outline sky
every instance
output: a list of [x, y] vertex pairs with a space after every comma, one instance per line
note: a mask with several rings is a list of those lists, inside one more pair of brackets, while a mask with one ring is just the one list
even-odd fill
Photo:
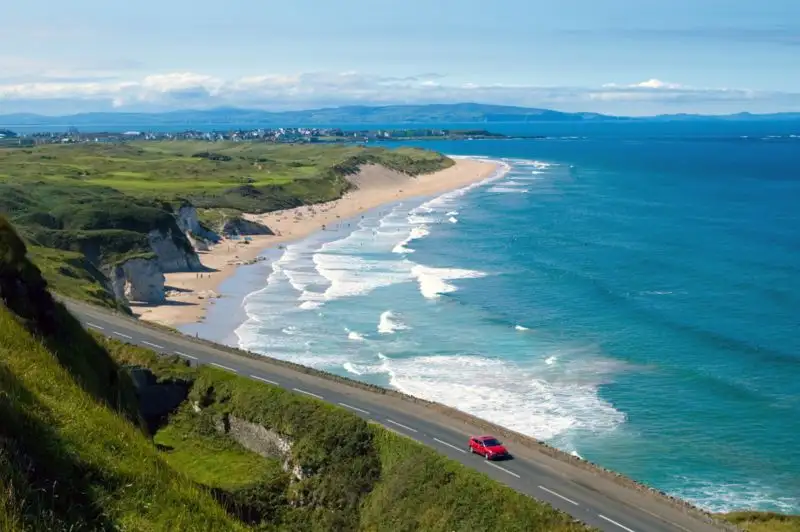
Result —
[[7, 2], [0, 24], [0, 113], [70, 114], [93, 111], [145, 112], [195, 108], [234, 107], [280, 110], [352, 105], [477, 102], [637, 116], [667, 113], [800, 112], [800, 0], [404, 0], [396, 3], [371, 0], [226, 0], [138, 0], [134, 3], [105, 0], [39, 0], [35, 6], [26, 2]]

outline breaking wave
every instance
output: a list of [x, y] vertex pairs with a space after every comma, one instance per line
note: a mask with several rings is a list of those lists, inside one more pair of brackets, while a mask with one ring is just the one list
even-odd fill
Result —
[[409, 328], [391, 311], [387, 310], [381, 314], [377, 329], [380, 334], [393, 334], [399, 330], [405, 330]]

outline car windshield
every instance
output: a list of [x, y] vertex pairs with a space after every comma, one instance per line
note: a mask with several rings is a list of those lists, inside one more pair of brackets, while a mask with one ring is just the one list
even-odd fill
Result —
[[484, 439], [483, 442], [485, 446], [497, 446], [501, 445], [499, 441], [493, 438], [487, 438], [489, 439]]

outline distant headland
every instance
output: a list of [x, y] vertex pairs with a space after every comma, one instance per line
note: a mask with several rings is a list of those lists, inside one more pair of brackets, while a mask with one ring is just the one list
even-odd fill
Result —
[[647, 120], [662, 121], [709, 121], [800, 120], [800, 113], [751, 114], [711, 115], [677, 114], [642, 117], [613, 116], [590, 112], [565, 112], [547, 109], [475, 103], [371, 106], [350, 106], [305, 110], [276, 112], [254, 109], [224, 108], [146, 113], [116, 112], [97, 112], [76, 114], [67, 116], [49, 116], [27, 113], [0, 115], [0, 129], [33, 128], [52, 130], [74, 127], [96, 131], [115, 130], [120, 127], [131, 127], [144, 130], [155, 128], [195, 128], [208, 129], [209, 125], [230, 126], [253, 129], [272, 126], [297, 127], [359, 125], [439, 124], [477, 124], [557, 122], [626, 122]]
[[0, 147], [22, 147], [49, 144], [114, 143], [134, 141], [157, 141], [182, 140], [216, 142], [226, 141], [239, 142], [263, 142], [283, 144], [304, 144], [346, 143], [369, 144], [397, 141], [448, 140], [475, 140], [523, 138], [545, 138], [538, 135], [518, 135], [512, 136], [491, 132], [484, 129], [452, 129], [430, 128], [396, 129], [373, 129], [345, 130], [340, 128], [298, 127], [256, 128], [240, 128], [203, 131], [191, 129], [173, 132], [167, 131], [126, 131], [122, 132], [82, 131], [74, 127], [64, 131], [51, 131], [21, 134], [8, 130], [0, 130]]

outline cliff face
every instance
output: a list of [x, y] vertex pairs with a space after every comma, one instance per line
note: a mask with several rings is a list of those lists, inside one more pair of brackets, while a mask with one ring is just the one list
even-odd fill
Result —
[[132, 301], [141, 302], [165, 302], [164, 288], [165, 280], [164, 273], [192, 271], [201, 271], [203, 267], [196, 250], [208, 250], [208, 242], [219, 241], [219, 235], [203, 227], [198, 220], [196, 208], [190, 205], [183, 205], [175, 215], [175, 222], [149, 231], [146, 235], [150, 250], [155, 255], [155, 259], [134, 258], [118, 265], [101, 268], [108, 279], [108, 285], [116, 300], [123, 303]]
[[156, 255], [156, 259], [132, 259], [106, 270], [114, 296], [119, 302], [161, 302], [166, 300], [164, 290], [165, 278], [163, 273], [187, 271], [201, 271], [203, 267], [195, 250], [207, 249], [206, 239], [214, 241], [220, 239], [217, 235], [203, 228], [198, 221], [196, 209], [188, 205], [182, 207], [175, 216], [175, 225], [166, 229], [154, 229], [147, 233], [147, 237], [150, 249]]
[[112, 268], [108, 275], [115, 298], [120, 301], [155, 302], [162, 302], [166, 300], [164, 288], [165, 279], [162, 268], [156, 259], [132, 259]]
[[174, 235], [172, 231], [162, 232], [158, 230], [153, 230], [148, 233], [148, 238], [152, 251], [157, 255], [159, 264], [164, 272], [193, 271], [198, 271], [202, 269], [202, 265], [197, 255], [185, 235], [182, 234]]
[[215, 243], [220, 240], [219, 235], [214, 232], [207, 229], [200, 224], [198, 214], [196, 208], [192, 205], [184, 205], [176, 212], [176, 221], [179, 227], [182, 232], [191, 234], [196, 239], [203, 239]]

